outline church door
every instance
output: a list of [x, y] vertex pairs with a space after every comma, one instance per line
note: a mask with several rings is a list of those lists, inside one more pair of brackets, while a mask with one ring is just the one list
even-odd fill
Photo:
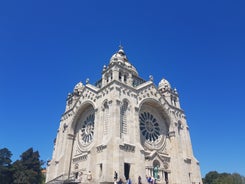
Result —
[[130, 164], [128, 163], [124, 163], [124, 174], [126, 179], [130, 178], [129, 177], [130, 169]]

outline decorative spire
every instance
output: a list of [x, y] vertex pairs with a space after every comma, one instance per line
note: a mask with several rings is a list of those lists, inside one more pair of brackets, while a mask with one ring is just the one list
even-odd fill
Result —
[[121, 43], [121, 40], [120, 43], [118, 53], [122, 55], [123, 56], [125, 56], [125, 51], [124, 53], [123, 47]]
[[123, 49], [122, 43], [120, 39], [119, 44], [119, 49]]
[[119, 50], [123, 50], [123, 47], [120, 40], [119, 49]]

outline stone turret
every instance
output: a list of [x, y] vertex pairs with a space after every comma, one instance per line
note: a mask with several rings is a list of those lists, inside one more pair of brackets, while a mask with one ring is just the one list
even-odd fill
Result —
[[158, 89], [168, 102], [170, 104], [178, 108], [180, 108], [179, 98], [178, 93], [176, 88], [172, 89], [170, 84], [169, 81], [164, 78], [159, 82]]

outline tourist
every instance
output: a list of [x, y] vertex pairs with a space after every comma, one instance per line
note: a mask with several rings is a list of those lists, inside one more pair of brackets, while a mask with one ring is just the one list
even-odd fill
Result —
[[132, 184], [131, 179], [129, 177], [126, 184]]
[[148, 184], [151, 184], [152, 180], [151, 176], [150, 176], [146, 178], [148, 179], [147, 180]]
[[141, 180], [141, 176], [138, 176], [138, 184], [142, 184]]
[[118, 179], [118, 175], [116, 171], [114, 173], [114, 180], [116, 181]]

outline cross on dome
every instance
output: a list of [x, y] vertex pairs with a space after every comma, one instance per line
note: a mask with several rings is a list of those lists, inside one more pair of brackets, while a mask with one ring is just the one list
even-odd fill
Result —
[[119, 51], [120, 49], [123, 50], [123, 48], [121, 40], [120, 39], [119, 46]]
[[[121, 45], [121, 42], [119, 46], [119, 50], [118, 51], [119, 54], [121, 54], [121, 55], [125, 55], [125, 57], [126, 57], [125, 52], [124, 53], [123, 46]], [[125, 61], [128, 61], [128, 60], [125, 60]], [[127, 58], [126, 58], [127, 59]]]

